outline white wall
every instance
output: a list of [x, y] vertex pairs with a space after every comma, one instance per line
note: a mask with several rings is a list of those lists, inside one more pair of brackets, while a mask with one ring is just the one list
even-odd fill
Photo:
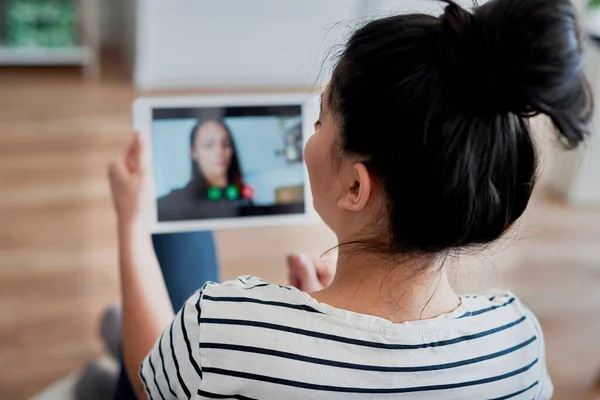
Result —
[[[223, 87], [309, 86], [314, 83], [322, 61], [333, 45], [341, 43], [351, 27], [356, 26], [367, 18], [401, 12], [422, 12], [440, 14], [444, 3], [433, 0], [230, 0], [209, 1], [189, 0], [141, 0], [117, 0], [99, 0], [101, 4], [101, 21], [102, 41], [106, 45], [124, 50], [128, 62], [131, 66], [136, 84], [142, 88]], [[580, 10], [588, 0], [574, 0]], [[471, 0], [458, 0], [463, 6], [468, 7], [472, 4]], [[140, 41], [135, 41], [136, 34]]]
[[[181, 87], [202, 87], [206, 88], [243, 87], [310, 86], [315, 83], [323, 59], [334, 43], [341, 43], [349, 27], [358, 24], [363, 8], [363, 0], [282, 0], [230, 0], [208, 1], [181, 0], [175, 1], [147, 0], [139, 4], [137, 20], [137, 55], [134, 75], [136, 84], [142, 88]], [[340, 21], [347, 22], [336, 25]]]
[[[444, 5], [441, 1], [421, 0], [365, 0], [365, 10], [368, 14], [373, 16], [394, 13], [423, 13], [439, 15]], [[464, 1], [458, 0], [458, 3], [463, 5]]]
[[[597, 99], [591, 136], [576, 154], [579, 157], [571, 156], [575, 160], [572, 165], [575, 172], [573, 178], [563, 187], [567, 193], [567, 197], [571, 202], [583, 204], [600, 204], [600, 198], [600, 101]], [[589, 45], [586, 62], [586, 71], [589, 79], [597, 98], [600, 96], [600, 49], [597, 44], [594, 48]], [[570, 158], [564, 159], [559, 156], [556, 163], [557, 169], [569, 167]]]
[[111, 47], [120, 47], [123, 41], [124, 35], [125, 17], [123, 3], [130, 1], [128, 0], [95, 0], [100, 2], [100, 28], [101, 42], [104, 46]]
[[[144, 89], [169, 88], [188, 88], [309, 87], [314, 84], [320, 72], [327, 76], [327, 69], [323, 70], [320, 66], [335, 45], [341, 45], [349, 32], [370, 17], [402, 12], [421, 12], [439, 14], [444, 6], [440, 1], [418, 0], [236, 0], [202, 1], [191, 0], [145, 0], [139, 2], [137, 18], [136, 66], [134, 72], [135, 84]], [[468, 0], [460, 0], [465, 7], [473, 4]]]

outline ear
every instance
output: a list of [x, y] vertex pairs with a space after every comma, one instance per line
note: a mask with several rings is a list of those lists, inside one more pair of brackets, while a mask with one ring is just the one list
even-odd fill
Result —
[[365, 165], [359, 162], [354, 164], [351, 173], [349, 173], [348, 178], [344, 183], [346, 186], [342, 195], [338, 202], [338, 206], [344, 210], [357, 212], [363, 210], [366, 206], [371, 195], [372, 183], [371, 178]]

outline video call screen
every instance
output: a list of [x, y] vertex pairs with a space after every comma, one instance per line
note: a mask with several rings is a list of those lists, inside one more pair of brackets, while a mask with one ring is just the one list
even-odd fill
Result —
[[305, 176], [303, 162], [302, 118], [300, 105], [281, 106], [174, 108], [155, 108], [152, 112], [153, 165], [158, 217], [159, 222], [292, 214], [304, 213], [304, 194]]

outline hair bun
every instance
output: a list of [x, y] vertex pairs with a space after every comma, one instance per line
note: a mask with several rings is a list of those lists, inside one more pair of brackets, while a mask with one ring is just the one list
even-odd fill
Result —
[[454, 36], [453, 39], [457, 40], [465, 37], [465, 35], [470, 34], [473, 28], [474, 22], [474, 15], [451, 0], [441, 0], [449, 4], [444, 8], [444, 14], [440, 17], [444, 29], [444, 33]]
[[[477, 111], [497, 113], [510, 112], [525, 117], [541, 113], [549, 115], [569, 145], [575, 145], [583, 139], [582, 133], [588, 130], [585, 124], [589, 117], [592, 94], [583, 75], [582, 56], [575, 10], [570, 0], [492, 0], [474, 10], [472, 14], [451, 0], [441, 0], [448, 4], [441, 17], [442, 71], [454, 75], [447, 80], [453, 83], [450, 88], [460, 103]], [[573, 110], [583, 110], [583, 115], [573, 115]]]
[[450, 88], [461, 103], [474, 110], [485, 112], [501, 112], [512, 111], [519, 114], [530, 113], [529, 101], [514, 86], [511, 82], [510, 72], [505, 64], [506, 60], [503, 55], [499, 46], [486, 34], [481, 17], [466, 10], [452, 0], [441, 0], [449, 4], [444, 8], [444, 14], [440, 17], [441, 25], [441, 37], [443, 69], [453, 75], [446, 81], [453, 82], [457, 87]]

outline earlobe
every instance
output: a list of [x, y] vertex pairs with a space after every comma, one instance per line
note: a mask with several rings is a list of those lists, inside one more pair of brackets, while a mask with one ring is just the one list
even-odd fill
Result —
[[341, 208], [349, 211], [353, 211], [357, 212], [363, 210], [366, 206], [371, 195], [371, 178], [366, 167], [363, 163], [356, 163], [353, 167], [352, 174], [348, 182], [347, 189], [338, 203]]

